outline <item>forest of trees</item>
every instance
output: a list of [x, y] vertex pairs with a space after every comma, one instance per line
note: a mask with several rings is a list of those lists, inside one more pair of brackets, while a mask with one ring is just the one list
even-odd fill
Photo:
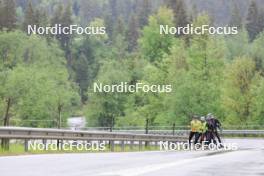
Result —
[[[143, 126], [147, 118], [152, 126], [187, 125], [193, 114], [204, 115], [210, 112], [214, 114], [227, 125], [264, 124], [264, 14], [263, 5], [257, 0], [246, 0], [241, 3], [237, 0], [202, 1], [190, 0], [97, 0], [0, 0], [0, 113], [1, 125], [7, 126], [12, 125], [38, 127], [58, 127], [65, 126], [66, 119], [71, 116], [86, 116], [88, 126], [109, 126], [113, 124], [120, 127], [125, 126]], [[159, 35], [159, 24], [165, 24], [171, 26], [185, 26], [188, 22], [198, 26], [203, 24], [236, 26], [240, 29], [237, 35]], [[29, 24], [41, 26], [80, 24], [84, 26], [106, 26], [106, 35], [27, 35], [26, 30]], [[171, 84], [173, 89], [172, 93], [94, 93], [92, 87], [95, 82], [106, 84], [117, 84], [121, 82], [132, 84], [143, 82], [147, 84]], [[219, 13], [218, 7], [226, 10]]]

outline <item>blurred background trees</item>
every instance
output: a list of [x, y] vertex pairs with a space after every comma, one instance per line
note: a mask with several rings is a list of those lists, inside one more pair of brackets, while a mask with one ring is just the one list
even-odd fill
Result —
[[[238, 125], [254, 123], [263, 124], [264, 66], [264, 17], [263, 4], [261, 0], [230, 0], [214, 1], [192, 0], [100, 0], [96, 1], [88, 0], [0, 0], [0, 117], [2, 125], [11, 125], [41, 127], [56, 127], [65, 126], [65, 122], [68, 117], [78, 115], [86, 116], [89, 126], [143, 126], [147, 119], [150, 125], [186, 125], [193, 114], [204, 115], [210, 112], [214, 114], [226, 123]], [[159, 35], [159, 25], [184, 26], [189, 23], [196, 25], [209, 24], [213, 26], [237, 26], [240, 31], [237, 35], [191, 35], [185, 36]], [[107, 34], [103, 35], [30, 35], [26, 35], [26, 29], [29, 24], [40, 26], [59, 24], [66, 26], [73, 24], [79, 24], [83, 26], [105, 26]], [[93, 93], [93, 82], [107, 84], [117, 84], [121, 82], [132, 84], [139, 82], [147, 84], [171, 84], [173, 91], [169, 93]]]

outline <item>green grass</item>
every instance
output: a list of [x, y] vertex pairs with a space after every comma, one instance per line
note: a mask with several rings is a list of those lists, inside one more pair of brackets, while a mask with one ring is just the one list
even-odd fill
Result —
[[5, 150], [0, 147], [0, 155], [4, 155], [2, 156], [9, 155], [17, 155], [25, 153], [24, 150], [24, 145], [16, 143], [14, 144], [10, 144], [9, 149], [8, 151]]
[[[111, 152], [109, 145], [106, 145], [106, 149], [102, 151], [96, 150], [79, 150], [75, 149], [69, 150], [50, 150], [52, 149], [44, 150], [30, 150], [26, 152], [25, 152], [24, 148], [24, 144], [20, 143], [13, 143], [9, 145], [9, 150], [5, 150], [0, 147], [0, 156], [20, 155], [31, 154], [49, 154], [68, 153], [92, 153], [99, 152], [97, 153], [107, 152]], [[129, 152], [146, 151], [152, 151], [159, 150], [159, 148], [154, 146], [149, 146], [145, 147], [144, 144], [141, 149], [140, 151], [138, 145], [134, 145], [132, 149], [131, 149], [129, 145], [125, 145], [125, 147], [124, 151], [122, 151], [122, 149], [120, 145], [115, 145], [114, 148], [114, 152]]]

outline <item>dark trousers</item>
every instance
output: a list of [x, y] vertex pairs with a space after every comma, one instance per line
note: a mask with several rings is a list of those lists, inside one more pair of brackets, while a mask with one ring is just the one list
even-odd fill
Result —
[[201, 133], [197, 132], [193, 132], [191, 131], [189, 135], [189, 143], [191, 143], [192, 138], [195, 137], [194, 143], [195, 145], [198, 141], [201, 135]]
[[204, 140], [205, 142], [206, 137], [206, 133], [204, 132], [205, 133], [201, 133], [200, 142], [201, 144]]
[[214, 131], [210, 131], [212, 130], [206, 132], [206, 134], [207, 144], [212, 143], [216, 144], [215, 135], [214, 136]]
[[217, 130], [214, 130], [214, 134], [218, 140], [219, 143], [223, 143], [221, 141], [221, 139]]

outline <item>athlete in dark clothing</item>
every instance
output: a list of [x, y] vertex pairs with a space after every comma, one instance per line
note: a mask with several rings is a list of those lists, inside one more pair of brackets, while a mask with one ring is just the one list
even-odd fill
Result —
[[206, 119], [207, 123], [208, 132], [207, 134], [207, 138], [210, 144], [212, 142], [216, 144], [215, 136], [217, 138], [219, 143], [223, 143], [221, 141], [220, 135], [219, 137], [218, 129], [221, 129], [221, 124], [219, 120], [215, 118], [212, 114], [208, 114]]
[[219, 143], [223, 143], [221, 141], [220, 135], [219, 137], [218, 129], [221, 130], [221, 124], [218, 119], [217, 119], [213, 117], [214, 118], [212, 118], [214, 122], [212, 123], [216, 124], [213, 126], [215, 126], [213, 132], [214, 134], [217, 138]]

